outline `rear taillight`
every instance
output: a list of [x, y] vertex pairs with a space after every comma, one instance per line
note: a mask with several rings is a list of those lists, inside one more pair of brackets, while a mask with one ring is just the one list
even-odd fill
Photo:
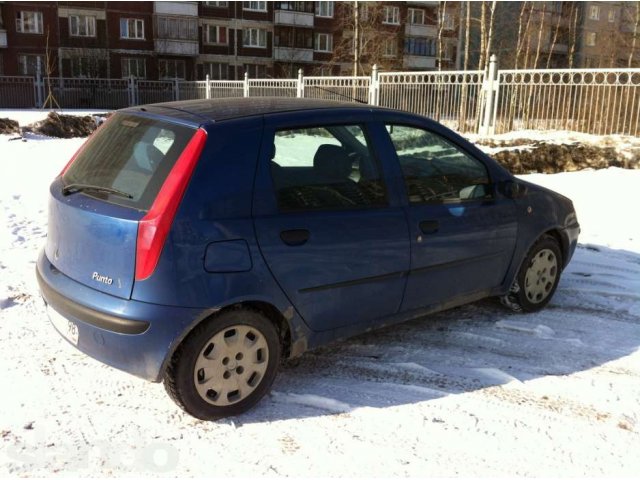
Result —
[[155, 269], [179, 205], [206, 141], [207, 135], [205, 130], [199, 129], [191, 139], [178, 159], [167, 177], [156, 198], [148, 212], [139, 223], [137, 238], [135, 280], [143, 280], [149, 277]]

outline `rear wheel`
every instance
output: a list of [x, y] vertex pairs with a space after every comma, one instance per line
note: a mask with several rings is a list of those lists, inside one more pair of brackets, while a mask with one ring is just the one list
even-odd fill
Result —
[[538, 240], [530, 250], [522, 264], [509, 294], [501, 299], [503, 304], [516, 311], [534, 312], [543, 308], [551, 299], [558, 285], [561, 273], [562, 260], [560, 248], [555, 238], [545, 235]]
[[278, 333], [273, 323], [259, 313], [252, 310], [240, 309], [225, 312], [204, 322], [190, 333], [174, 354], [164, 376], [165, 387], [172, 399], [188, 413], [200, 419], [211, 420], [242, 413], [254, 406], [268, 391], [275, 378], [280, 358], [280, 346]]

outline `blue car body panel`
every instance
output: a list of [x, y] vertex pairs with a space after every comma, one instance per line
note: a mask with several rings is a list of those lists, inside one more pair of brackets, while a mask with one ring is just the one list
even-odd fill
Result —
[[[44, 301], [79, 327], [79, 349], [106, 363], [152, 381], [161, 381], [165, 364], [188, 333], [203, 320], [222, 309], [243, 305], [277, 313], [287, 329], [282, 334], [286, 355], [293, 356], [333, 340], [508, 291], [527, 252], [540, 236], [550, 231], [560, 241], [566, 266], [575, 248], [579, 229], [571, 201], [549, 190], [518, 180], [528, 191], [519, 198], [507, 198], [499, 185], [517, 180], [501, 166], [457, 134], [428, 119], [396, 111], [345, 104], [255, 98], [254, 103], [239, 100], [211, 115], [215, 101], [180, 102], [125, 109], [126, 113], [206, 129], [208, 139], [182, 199], [152, 276], [134, 281], [137, 223], [146, 212], [107, 203], [82, 193], [63, 197], [61, 179], [53, 181], [50, 191], [49, 237], [36, 265]], [[278, 211], [269, 163], [273, 155], [273, 139], [276, 129], [348, 123], [363, 125], [386, 183], [387, 205], [378, 208], [284, 213]], [[484, 163], [491, 179], [492, 198], [451, 205], [409, 205], [399, 162], [384, 123], [410, 124], [434, 131]], [[295, 246], [284, 244], [279, 234], [290, 229], [309, 231], [308, 243]], [[111, 284], [90, 279], [93, 272], [114, 272]], [[424, 234], [420, 225], [425, 221], [437, 222], [437, 231]]]

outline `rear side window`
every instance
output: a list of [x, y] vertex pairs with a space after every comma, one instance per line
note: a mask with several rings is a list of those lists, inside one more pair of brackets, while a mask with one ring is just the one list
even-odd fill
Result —
[[148, 210], [170, 171], [196, 130], [188, 127], [132, 115], [116, 114], [92, 136], [62, 178], [64, 185], [79, 184], [116, 189], [131, 196], [132, 198], [90, 190], [83, 190], [85, 194], [117, 204], [142, 210]]
[[488, 172], [483, 164], [444, 138], [430, 131], [408, 126], [387, 125], [387, 129], [396, 150], [402, 171], [410, 203], [416, 204], [427, 203], [452, 203], [491, 198]]
[[380, 171], [367, 141], [364, 129], [358, 125], [336, 125], [313, 128], [283, 130], [277, 131], [274, 138], [274, 149], [271, 164], [271, 172], [280, 211], [320, 210], [325, 209], [354, 209], [386, 205], [386, 192], [381, 178]]

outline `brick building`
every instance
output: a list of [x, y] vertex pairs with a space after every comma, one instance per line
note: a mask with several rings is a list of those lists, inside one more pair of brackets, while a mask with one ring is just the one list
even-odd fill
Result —
[[[67, 77], [125, 78], [131, 76], [142, 79], [201, 79], [208, 75], [213, 79], [240, 79], [246, 71], [251, 77], [294, 77], [300, 68], [308, 75], [346, 74], [353, 72], [355, 36], [359, 37], [358, 74], [368, 74], [374, 62], [388, 70], [428, 70], [437, 68], [439, 18], [439, 2], [376, 2], [286, 1], [126, 2], [66, 1], [51, 2], [12, 1], [0, 3], [0, 75], [46, 75]], [[457, 22], [454, 3], [449, 2], [442, 17], [442, 67], [450, 68], [456, 55]]]

